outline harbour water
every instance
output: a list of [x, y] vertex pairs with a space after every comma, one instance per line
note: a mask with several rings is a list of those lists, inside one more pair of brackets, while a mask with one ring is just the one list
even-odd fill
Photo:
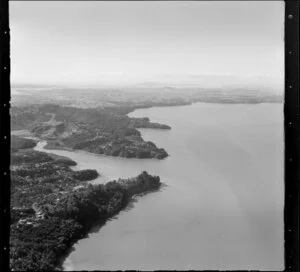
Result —
[[80, 151], [50, 150], [43, 150], [44, 143], [40, 142], [35, 149], [69, 157], [79, 163], [74, 169], [97, 169], [101, 176], [93, 183], [102, 183], [112, 179], [132, 177], [145, 170], [154, 175], [159, 175], [165, 185], [161, 191], [139, 197], [132, 207], [121, 212], [100, 229], [90, 233], [88, 237], [79, 241], [64, 263], [65, 270], [106, 270], [127, 269], [144, 270], [167, 269], [224, 270], [228, 269], [255, 270], [284, 270], [283, 233], [284, 169], [283, 104], [216, 104], [196, 103], [189, 106], [151, 108], [147, 109], [139, 109], [131, 113], [131, 117], [149, 117], [151, 121], [163, 123], [171, 126], [172, 130], [141, 129], [143, 139], [151, 141], [168, 152], [170, 156], [163, 160], [149, 159], [129, 159], [103, 156]]

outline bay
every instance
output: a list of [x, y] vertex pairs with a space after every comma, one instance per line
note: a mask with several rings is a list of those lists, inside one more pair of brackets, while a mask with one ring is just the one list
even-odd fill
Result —
[[144, 170], [160, 177], [165, 186], [160, 191], [139, 197], [132, 207], [121, 212], [100, 229], [90, 233], [88, 237], [78, 242], [64, 264], [65, 270], [102, 270], [131, 269], [140, 270], [171, 269], [184, 270], [188, 269], [203, 270], [249, 269], [254, 270], [284, 270], [283, 233], [283, 205], [284, 197], [283, 164], [284, 160], [283, 117], [283, 104], [216, 104], [196, 103], [189, 106], [149, 108], [136, 110], [129, 115], [133, 117], [149, 117], [151, 121], [163, 123], [171, 126], [172, 130], [141, 129], [143, 139], [152, 141], [159, 147], [164, 147], [170, 156], [163, 160], [147, 159], [128, 159], [103, 156], [80, 151], [43, 150], [44, 142], [40, 142], [35, 149], [69, 157], [79, 163], [73, 169], [97, 169], [101, 176], [93, 183], [103, 183], [109, 180], [135, 176]]

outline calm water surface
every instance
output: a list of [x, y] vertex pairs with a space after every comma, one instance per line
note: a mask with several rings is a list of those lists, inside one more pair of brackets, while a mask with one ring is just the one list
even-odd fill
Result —
[[[102, 176], [93, 182], [102, 183], [112, 179], [136, 176], [143, 170], [161, 177], [161, 181], [168, 185], [160, 191], [139, 197], [133, 208], [122, 212], [98, 231], [81, 240], [74, 246], [74, 250], [64, 263], [65, 270], [104, 270], [127, 269], [145, 270], [164, 269], [223, 269], [282, 270], [284, 266], [283, 251], [283, 198], [284, 194], [283, 171], [283, 104], [234, 105], [197, 103], [190, 106], [153, 108], [136, 110], [129, 116], [136, 117], [149, 117], [151, 121], [164, 123], [171, 126], [172, 130], [141, 129], [143, 137], [166, 149], [170, 156], [163, 160], [151, 160], [127, 159], [101, 156], [83, 152], [75, 152], [52, 150], [48, 152], [70, 157], [78, 163], [75, 169], [97, 169]], [[40, 142], [36, 149], [43, 150], [44, 143]]]

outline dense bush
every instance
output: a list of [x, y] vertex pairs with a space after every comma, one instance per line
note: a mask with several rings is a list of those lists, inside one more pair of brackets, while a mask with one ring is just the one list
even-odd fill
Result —
[[10, 265], [11, 269], [20, 271], [21, 270], [31, 270], [35, 271], [40, 270], [54, 270], [59, 263], [59, 259], [61, 255], [66, 253], [66, 252], [74, 242], [82, 236], [82, 226], [78, 224], [75, 220], [63, 220], [57, 217], [51, 217], [42, 221], [36, 226], [24, 224], [20, 225], [15, 224], [11, 226], [10, 241]]
[[77, 164], [76, 162], [70, 159], [58, 159], [57, 158], [56, 163], [59, 164], [67, 166], [76, 166]]
[[17, 153], [12, 153], [11, 156], [11, 164], [32, 163], [40, 163], [53, 161], [54, 159], [50, 157], [47, 153], [43, 152], [33, 151], [26, 151], [28, 152], [23, 152], [16, 154]]
[[[74, 186], [82, 184], [82, 181], [92, 180], [98, 176], [97, 170], [83, 170], [78, 172], [71, 170], [69, 166], [77, 163], [68, 159], [62, 159], [58, 157], [55, 159], [46, 153], [34, 151], [25, 152], [18, 152], [13, 154], [14, 167], [17, 167], [11, 170], [11, 202], [12, 206], [30, 206], [34, 202], [43, 202], [45, 198], [53, 200], [56, 199], [59, 192], [68, 191], [74, 187]], [[52, 195], [51, 198], [47, 196]]]
[[98, 173], [96, 170], [86, 169], [88, 170], [82, 170], [74, 172], [73, 175], [74, 178], [80, 181], [89, 181], [94, 179], [98, 177], [99, 174]]
[[135, 178], [124, 180], [112, 181], [105, 184], [93, 185], [88, 185], [76, 190], [71, 190], [61, 196], [58, 201], [53, 203], [42, 209], [46, 217], [38, 221], [34, 221], [30, 224], [19, 224], [15, 222], [19, 219], [14, 216], [11, 227], [10, 246], [10, 258], [11, 268], [15, 270], [53, 270], [60, 266], [60, 261], [62, 257], [66, 255], [70, 247], [79, 239], [86, 234], [89, 229], [96, 224], [101, 225], [110, 217], [117, 213], [128, 204], [132, 195], [142, 193], [151, 190], [159, 189], [160, 184], [159, 177], [151, 176], [145, 171]]

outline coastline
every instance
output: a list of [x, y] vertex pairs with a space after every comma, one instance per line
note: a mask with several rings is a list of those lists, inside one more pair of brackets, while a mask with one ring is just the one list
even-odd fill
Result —
[[[80, 153], [83, 152], [85, 153], [86, 152], [94, 155], [97, 156], [97, 154], [95, 154], [85, 151], [79, 151]], [[123, 211], [125, 208], [125, 211], [128, 206], [129, 204], [130, 206], [130, 202], [129, 202], [126, 207], [123, 208]], [[76, 240], [73, 244], [73, 247], [75, 242], [76, 244]], [[74, 152], [74, 151], [70, 150], [73, 152]], [[121, 211], [120, 209], [119, 213]], [[49, 152], [48, 154], [50, 154]], [[80, 237], [79, 239], [81, 239]], [[200, 101], [200, 103], [201, 103], [201, 102]], [[261, 103], [260, 102], [260, 104], [261, 104]], [[77, 151], [75, 151], [75, 152], [76, 152]], [[102, 155], [101, 154], [101, 156], [102, 156]], [[125, 158], [124, 159], [125, 161]], [[137, 160], [138, 160], [138, 159], [137, 158]], [[120, 174], [120, 176], [121, 176], [121, 175]], [[131, 201], [132, 201], [132, 200], [131, 199]], [[113, 217], [113, 216], [112, 215], [112, 217]], [[89, 232], [88, 231], [88, 233], [89, 233]], [[77, 239], [77, 241], [78, 241], [78, 240]], [[72, 247], [71, 246], [71, 248], [72, 248]]]
[[73, 246], [82, 239], [88, 237], [88, 234], [97, 231], [97, 232], [102, 230], [100, 229], [109, 221], [113, 219], [117, 219], [118, 218], [114, 218], [122, 211], [128, 211], [128, 210], [133, 208], [135, 203], [137, 203], [139, 197], [142, 197], [150, 193], [159, 192], [162, 185], [161, 183], [158, 188], [148, 189], [145, 190], [135, 194], [131, 194], [128, 200], [121, 206], [112, 212], [109, 216], [102, 218], [98, 218], [98, 220], [96, 219], [92, 225], [90, 225], [88, 230], [82, 232], [80, 237], [78, 237], [78, 239], [73, 240], [68, 249], [68, 250], [58, 257], [59, 261], [57, 267], [55, 268], [62, 270], [62, 271], [66, 271], [63, 266], [64, 263], [68, 257], [74, 250]]
[[[57, 140], [53, 139], [46, 139], [39, 137], [35, 136], [28, 130], [21, 129], [23, 130], [12, 130], [10, 134], [28, 139], [31, 139], [37, 142], [46, 141], [47, 143], [43, 148], [47, 150], [58, 150], [74, 152], [86, 152], [90, 154], [105, 156], [110, 157], [114, 157], [128, 159], [152, 159], [154, 158], [132, 157], [114, 156], [103, 153], [92, 152], [88, 150], [80, 149], [76, 149], [59, 144]], [[139, 110], [151, 108], [174, 107], [181, 107], [190, 106], [194, 104], [218, 104], [226, 106], [227, 105], [231, 105], [264, 104], [282, 104], [284, 101], [266, 101], [268, 102], [260, 101], [248, 101], [244, 102], [234, 101], [227, 102], [213, 101], [190, 101], [192, 102], [187, 102], [172, 104], [169, 103], [161, 105], [152, 105], [132, 107], [125, 115], [131, 118], [130, 114], [131, 115], [134, 111]], [[137, 130], [142, 129], [147, 129], [149, 128], [140, 127], [142, 128], [136, 128]], [[164, 159], [170, 156], [167, 152], [167, 157], [159, 158], [160, 159]], [[155, 129], [150, 127], [150, 129]]]
[[[105, 184], [96, 184], [84, 183], [80, 186], [76, 186], [72, 189], [68, 190], [60, 197], [61, 199], [54, 205], [46, 201], [46, 206], [52, 205], [51, 210], [42, 208], [42, 218], [38, 219], [37, 214], [29, 217], [22, 215], [20, 220], [19, 215], [15, 214], [13, 222], [11, 225], [11, 247], [14, 253], [12, 258], [11, 268], [15, 270], [62, 270], [62, 265], [72, 250], [74, 244], [84, 237], [87, 237], [91, 230], [96, 228], [100, 229], [109, 220], [113, 218], [121, 211], [127, 208], [132, 203], [136, 202], [135, 196], [142, 196], [151, 192], [159, 191], [161, 185], [160, 178], [156, 176], [151, 176], [145, 171], [133, 178], [116, 180], [110, 181]], [[43, 153], [52, 158], [49, 162], [63, 161], [67, 168], [78, 164], [70, 158], [54, 154], [37, 151], [32, 148], [19, 149], [15, 154], [20, 154], [20, 156], [33, 156], [35, 151], [37, 155]], [[26, 248], [23, 244], [29, 237], [33, 238], [31, 250], [39, 261], [29, 261], [31, 254], [27, 255], [24, 264], [19, 262], [16, 256], [23, 253]], [[45, 250], [38, 250], [39, 244], [33, 241], [44, 240], [45, 234], [50, 243]], [[75, 209], [77, 216], [73, 215], [74, 211], [69, 214], [67, 204], [72, 199], [79, 201], [79, 206], [72, 206], [71, 209]], [[90, 203], [87, 210], [84, 204], [86, 200]], [[22, 165], [22, 161], [13, 163], [17, 165]], [[43, 200], [40, 207], [44, 207]]]
[[[264, 207], [263, 192], [268, 197], [269, 192], [274, 189], [274, 185], [267, 184], [275, 175], [280, 181], [280, 176], [271, 174], [272, 170], [265, 170], [266, 182], [257, 178], [251, 170], [259, 168], [259, 164], [251, 165], [251, 159], [245, 152], [252, 149], [255, 156], [263, 152], [259, 144], [261, 138], [266, 139], [264, 131], [275, 132], [264, 127], [261, 134], [252, 124], [252, 120], [257, 120], [259, 125], [266, 122], [264, 113], [273, 120], [277, 116], [273, 110], [280, 114], [283, 104], [241, 105], [213, 105], [195, 104], [195, 106], [175, 108], [168, 107], [163, 109], [140, 110], [135, 113], [136, 117], [147, 116], [154, 121], [170, 124], [174, 129], [169, 133], [158, 132], [153, 130], [141, 130], [142, 136], [164, 147], [173, 154], [171, 158], [156, 165], [150, 166], [148, 170], [159, 175], [169, 186], [163, 193], [155, 194], [140, 200], [136, 208], [127, 213], [123, 213], [118, 216], [118, 220], [114, 220], [106, 225], [99, 233], [92, 234], [90, 238], [82, 240], [68, 258], [66, 265], [70, 265], [74, 270], [105, 270], [124, 269], [147, 270], [184, 268], [179, 260], [187, 262], [192, 254], [199, 255], [199, 260], [193, 263], [193, 269], [219, 270], [220, 266], [214, 264], [214, 260], [207, 261], [203, 256], [209, 255], [213, 257], [231, 251], [224, 259], [233, 264], [230, 269], [248, 268], [247, 263], [241, 260], [238, 264], [234, 263], [236, 254], [241, 251], [242, 258], [246, 258], [245, 248], [249, 242], [251, 249], [250, 254], [256, 269], [260, 269], [259, 257], [260, 253], [267, 254], [271, 257], [281, 257], [274, 253], [269, 253], [262, 247], [261, 243], [265, 243], [269, 251], [273, 245], [266, 240], [259, 239], [262, 234], [269, 229], [273, 240], [278, 240], [273, 234], [276, 228], [270, 224], [255, 221], [255, 216], [249, 217], [239, 213], [241, 205], [248, 211], [255, 207], [260, 211], [260, 206]], [[243, 172], [224, 156], [218, 157], [209, 152], [214, 150], [214, 141], [219, 148], [226, 144], [227, 151], [232, 151], [233, 155], [238, 155], [237, 165], [243, 165], [249, 178], [243, 176]], [[232, 223], [222, 215], [223, 209], [242, 216]], [[203, 245], [197, 243], [194, 248], [188, 248], [192, 240], [200, 243], [201, 239], [214, 245], [216, 249], [208, 249]], [[228, 229], [228, 239], [224, 241], [223, 248], [218, 247], [219, 233], [224, 234], [224, 228]], [[144, 241], [150, 247], [148, 252], [141, 252], [130, 245], [144, 245]], [[231, 245], [229, 239], [235, 239], [236, 235], [240, 236], [244, 245]], [[188, 141], [180, 141], [191, 137], [202, 143], [190, 145], [183, 149]], [[229, 120], [237, 120], [239, 126], [218, 126], [218, 124], [227, 124]], [[160, 261], [158, 252], [174, 257], [173, 261], [164, 259]], [[199, 127], [195, 136], [184, 136], [193, 131], [197, 122], [202, 123]], [[205, 127], [214, 123], [217, 130], [211, 131]], [[264, 269], [273, 267], [266, 260], [263, 264]], [[195, 112], [199, 112], [199, 120], [192, 120]], [[122, 167], [118, 162], [111, 161], [111, 166]], [[179, 119], [183, 112], [189, 113], [183, 120]], [[204, 212], [211, 209], [214, 219]], [[256, 223], [262, 230], [255, 234]], [[224, 174], [224, 181], [214, 170]], [[266, 155], [272, 162], [275, 155]], [[234, 145], [230, 140], [234, 139], [240, 145]], [[220, 227], [213, 225], [215, 217]], [[182, 130], [187, 124], [191, 125], [188, 130]], [[186, 169], [181, 168], [182, 162], [186, 162]], [[172, 256], [173, 249], [179, 246], [176, 253]], [[164, 229], [157, 230], [164, 225], [171, 227]], [[217, 122], [209, 122], [205, 119], [214, 121], [214, 117]], [[174, 219], [179, 213], [178, 222]], [[260, 186], [265, 186], [260, 190], [256, 188]], [[216, 108], [218, 115], [213, 115]], [[271, 136], [272, 143], [276, 136]], [[247, 188], [248, 196], [243, 188]], [[211, 109], [208, 113], [205, 108]], [[117, 245], [122, 245], [120, 250]], [[230, 130], [234, 127], [238, 130]], [[242, 132], [239, 128], [245, 128]], [[186, 215], [191, 212], [191, 216]], [[178, 225], [174, 225], [174, 220]]]
[[128, 117], [128, 114], [132, 113], [136, 110], [143, 109], [155, 108], [155, 107], [159, 108], [164, 107], [177, 107], [188, 106], [192, 105], [196, 103], [215, 104], [222, 104], [226, 105], [230, 104], [231, 105], [235, 104], [239, 105], [252, 104], [280, 104], [284, 102], [284, 98], [283, 97], [278, 100], [262, 101], [257, 100], [253, 101], [244, 100], [240, 101], [232, 100], [209, 100], [209, 101], [202, 99], [193, 99], [190, 101], [179, 102], [175, 104], [169, 103], [162, 104], [146, 105], [142, 105], [134, 107], [134, 106], [131, 107], [126, 114]]

